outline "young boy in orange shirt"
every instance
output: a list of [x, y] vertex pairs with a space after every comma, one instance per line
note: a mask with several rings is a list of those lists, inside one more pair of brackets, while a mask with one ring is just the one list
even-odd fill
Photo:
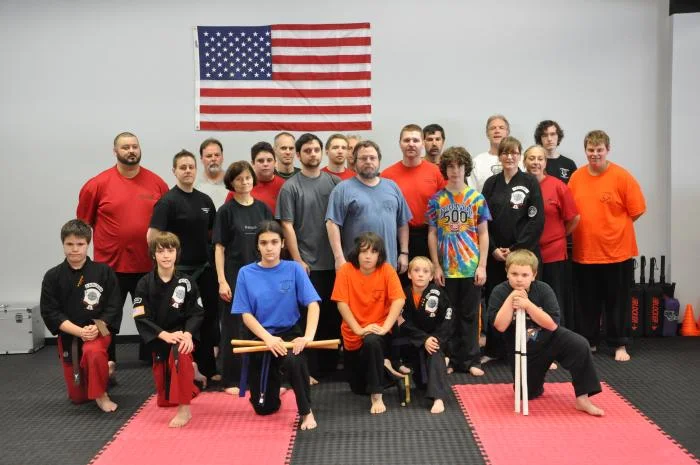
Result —
[[384, 363], [388, 342], [386, 337], [396, 321], [405, 303], [405, 296], [394, 268], [386, 260], [387, 256], [384, 241], [375, 233], [368, 232], [362, 234], [355, 239], [353, 248], [348, 257], [348, 261], [338, 270], [331, 299], [336, 301], [343, 320], [341, 326], [344, 348], [344, 364], [352, 392], [359, 394], [371, 394], [371, 414], [380, 414], [387, 410], [382, 398], [385, 376], [385, 367]]

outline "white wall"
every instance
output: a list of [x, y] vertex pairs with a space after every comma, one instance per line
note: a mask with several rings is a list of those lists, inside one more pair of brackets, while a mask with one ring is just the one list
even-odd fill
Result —
[[[700, 127], [700, 92], [697, 87], [700, 82], [700, 13], [676, 15], [673, 17], [672, 98], [671, 128], [670, 211], [671, 220], [670, 233], [670, 240], [672, 279], [677, 282], [677, 297], [682, 305], [690, 303], [694, 306], [696, 319], [700, 312], [700, 292], [698, 292], [698, 265], [700, 261], [700, 249], [698, 212], [700, 212], [700, 194], [696, 169], [700, 160], [698, 151], [697, 132]], [[681, 318], [684, 314], [684, 308], [681, 308]]]
[[371, 21], [373, 36], [373, 132], [365, 134], [379, 142], [385, 154], [384, 166], [399, 159], [398, 132], [403, 124], [440, 122], [446, 128], [448, 144], [463, 144], [474, 154], [485, 150], [484, 122], [491, 113], [505, 113], [511, 121], [513, 134], [529, 146], [536, 123], [545, 118], [557, 119], [566, 131], [562, 152], [583, 163], [582, 137], [589, 129], [604, 128], [612, 138], [611, 159], [628, 168], [643, 185], [649, 212], [636, 224], [641, 252], [651, 256], [669, 252], [669, 153], [670, 21], [665, 3], [654, 0], [583, 1], [563, 0], [559, 2], [502, 0], [498, 2], [406, 1], [391, 5], [367, 0], [345, 1], [275, 0], [257, 4], [218, 1], [160, 3], [152, 0], [112, 2], [3, 1], [0, 5], [0, 110], [5, 178], [1, 185], [2, 244], [0, 256], [5, 278], [0, 281], [0, 301], [36, 301], [43, 272], [62, 259], [58, 234], [61, 224], [74, 215], [79, 187], [91, 176], [113, 164], [112, 137], [125, 129], [139, 135], [143, 149], [143, 164], [173, 183], [168, 167], [172, 155], [183, 147], [195, 151], [203, 138], [213, 135], [222, 138], [227, 162], [247, 157], [250, 144], [271, 137], [272, 133], [215, 133], [194, 131], [192, 26], [217, 24], [236, 25], [313, 22]]

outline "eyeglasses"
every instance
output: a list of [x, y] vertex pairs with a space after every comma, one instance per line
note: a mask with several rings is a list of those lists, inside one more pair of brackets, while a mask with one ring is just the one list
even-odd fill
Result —
[[515, 158], [521, 155], [521, 153], [519, 152], [513, 152], [511, 153], [502, 153], [499, 155], [506, 157], [511, 157]]

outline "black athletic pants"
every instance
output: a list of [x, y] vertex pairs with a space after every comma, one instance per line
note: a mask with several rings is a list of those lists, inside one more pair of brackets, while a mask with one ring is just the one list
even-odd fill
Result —
[[[310, 272], [310, 280], [321, 299], [319, 320], [315, 340], [339, 339], [341, 335], [340, 331], [341, 317], [336, 304], [331, 298], [335, 280], [335, 270], [318, 270]], [[307, 358], [311, 375], [318, 378], [335, 372], [339, 358], [339, 350], [313, 350], [308, 352]], [[302, 317], [300, 321], [301, 328], [304, 332], [306, 327], [307, 308], [300, 308]]]
[[[589, 344], [584, 337], [560, 326], [551, 334], [551, 338], [541, 349], [533, 353], [528, 350], [527, 357], [528, 399], [532, 399], [541, 395], [544, 391], [544, 384], [545, 376], [552, 362], [556, 361], [565, 369], [570, 372], [576, 397], [586, 394], [590, 396], [601, 392], [601, 386], [594, 364]], [[509, 341], [509, 362], [514, 372], [514, 341]]]
[[216, 374], [216, 363], [214, 355], [214, 347], [219, 344], [220, 340], [219, 321], [219, 307], [218, 284], [216, 273], [213, 267], [207, 267], [199, 276], [196, 280], [197, 286], [199, 290], [204, 310], [204, 317], [200, 329], [199, 343], [195, 347], [193, 358], [197, 363], [199, 371], [208, 378]]
[[[116, 275], [120, 290], [120, 299], [122, 308], [123, 308], [127, 297], [130, 293], [133, 302], [136, 287], [138, 282], [146, 273], [121, 273], [117, 272]], [[152, 362], [152, 354], [145, 346], [142, 340], [140, 338], [139, 347], [139, 359], [143, 361]], [[116, 337], [112, 337], [108, 350], [108, 357], [109, 361], [116, 361]]]
[[344, 350], [344, 366], [348, 381], [352, 392], [356, 394], [379, 394], [383, 392], [386, 381], [384, 362], [389, 341], [387, 337], [374, 334], [370, 334], [364, 337], [362, 347], [357, 350]]
[[460, 371], [467, 371], [473, 366], [480, 367], [479, 331], [479, 304], [481, 292], [481, 288], [474, 285], [474, 278], [445, 278], [445, 286], [453, 311], [453, 317], [455, 321], [455, 332], [448, 344], [448, 352], [453, 366]]
[[556, 262], [544, 263], [543, 266], [541, 280], [550, 285], [556, 295], [560, 311], [560, 320], [559, 324], [575, 332], [572, 288], [572, 271], [570, 259]]

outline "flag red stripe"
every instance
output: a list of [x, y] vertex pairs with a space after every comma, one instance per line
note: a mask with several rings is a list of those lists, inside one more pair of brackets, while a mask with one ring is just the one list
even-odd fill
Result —
[[295, 131], [340, 131], [371, 130], [372, 126], [371, 121], [361, 122], [313, 122], [311, 121], [303, 122], [213, 122], [201, 121], [199, 130], [246, 131], [280, 130]]
[[302, 56], [272, 55], [272, 64], [331, 64], [342, 63], [346, 64], [367, 63], [371, 63], [371, 56], [368, 54], [360, 54], [358, 55], [336, 55], [318, 56], [320, 55]]
[[289, 97], [293, 98], [346, 97], [371, 97], [371, 89], [367, 88], [347, 89], [273, 89], [251, 88], [221, 89], [222, 88], [202, 88], [200, 91], [200, 97], [275, 97], [282, 98]]
[[327, 80], [331, 81], [340, 80], [371, 80], [371, 72], [367, 71], [362, 72], [329, 72], [325, 73], [321, 72], [273, 72], [273, 80], [286, 81], [312, 81]]
[[303, 115], [332, 114], [336, 115], [341, 114], [371, 114], [371, 105], [323, 106], [286, 106], [264, 105], [200, 105], [200, 114], [288, 114]]
[[347, 38], [283, 38], [272, 38], [271, 43], [272, 47], [330, 47], [353, 46], [367, 46], [371, 45], [371, 37], [349, 37]]
[[343, 24], [281, 24], [271, 25], [272, 31], [279, 30], [336, 30], [359, 29], [370, 29], [370, 23], [345, 23]]

